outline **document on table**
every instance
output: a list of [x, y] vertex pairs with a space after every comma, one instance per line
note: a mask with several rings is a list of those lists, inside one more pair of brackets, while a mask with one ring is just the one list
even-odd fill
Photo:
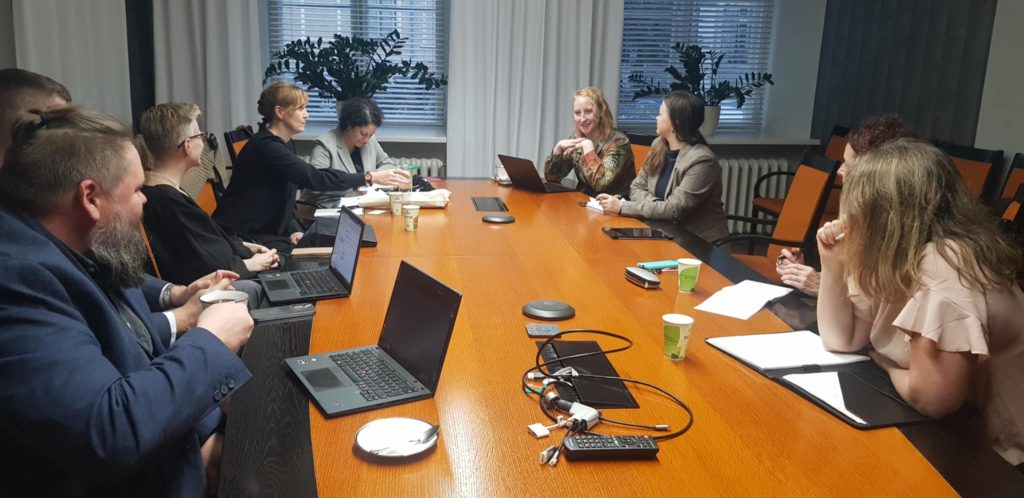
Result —
[[824, 347], [819, 336], [807, 330], [790, 332], [708, 338], [706, 341], [717, 348], [761, 370], [770, 370], [814, 365], [822, 366], [848, 364], [868, 360], [867, 356], [861, 355], [829, 352]]
[[586, 208], [594, 210], [604, 214], [604, 210], [598, 200], [592, 197], [588, 197], [590, 198], [586, 204]]
[[868, 425], [866, 421], [850, 410], [845, 401], [844, 390], [839, 378], [840, 372], [820, 372], [816, 373], [796, 374], [784, 375], [783, 379], [802, 389], [824, 403], [862, 425]]
[[739, 319], [746, 320], [759, 310], [769, 301], [783, 296], [792, 291], [791, 288], [762, 283], [749, 280], [745, 280], [735, 285], [724, 287], [700, 304], [695, 309]]
[[[316, 209], [314, 213], [314, 217], [320, 219], [320, 218], [337, 219], [340, 217], [340, 208], [324, 208], [322, 209]], [[347, 206], [356, 216], [363, 216], [363, 209], [358, 206], [358, 202], [352, 204], [352, 206]]]

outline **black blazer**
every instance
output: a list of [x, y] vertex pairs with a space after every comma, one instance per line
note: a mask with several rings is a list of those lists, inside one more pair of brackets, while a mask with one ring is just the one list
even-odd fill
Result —
[[251, 278], [256, 274], [246, 268], [244, 259], [252, 257], [252, 252], [242, 244], [241, 239], [228, 233], [198, 206], [194, 200], [170, 185], [143, 186], [142, 191], [147, 199], [144, 209], [143, 219], [162, 278], [173, 283], [186, 285], [218, 269], [228, 269], [238, 273], [243, 278]]
[[330, 169], [318, 169], [296, 156], [292, 148], [281, 139], [263, 128], [247, 143], [237, 158], [230, 183], [213, 216], [217, 221], [230, 227], [242, 236], [280, 248], [282, 240], [287, 244], [287, 239], [290, 234], [301, 230], [294, 216], [295, 199], [298, 187], [319, 191], [347, 190], [364, 184], [364, 176]]

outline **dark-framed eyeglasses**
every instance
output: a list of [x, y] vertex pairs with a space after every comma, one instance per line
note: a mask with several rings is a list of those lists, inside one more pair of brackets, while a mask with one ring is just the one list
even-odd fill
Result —
[[203, 132], [202, 132], [186, 137], [182, 142], [178, 144], [177, 148], [182, 148], [186, 142], [198, 138], [202, 138], [205, 144], [212, 147], [216, 139], [214, 133]]

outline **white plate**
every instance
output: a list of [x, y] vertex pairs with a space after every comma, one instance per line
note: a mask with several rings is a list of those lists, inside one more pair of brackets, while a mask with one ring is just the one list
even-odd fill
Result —
[[402, 458], [419, 454], [435, 446], [439, 437], [439, 432], [428, 440], [421, 443], [415, 443], [433, 425], [422, 420], [404, 417], [394, 417], [375, 420], [365, 425], [358, 430], [356, 436], [356, 445], [364, 451], [372, 455], [389, 458]]

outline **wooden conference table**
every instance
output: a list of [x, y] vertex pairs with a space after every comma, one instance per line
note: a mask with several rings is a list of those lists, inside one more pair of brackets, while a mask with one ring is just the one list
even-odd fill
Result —
[[[449, 181], [446, 187], [454, 192], [447, 210], [421, 210], [418, 232], [406, 232], [399, 216], [366, 214], [365, 221], [375, 228], [380, 246], [361, 251], [352, 297], [319, 302], [310, 337], [307, 328], [258, 327], [244, 355], [256, 378], [232, 400], [226, 438], [221, 496], [682, 496], [686, 495], [861, 496], [956, 496], [955, 491], [898, 428], [859, 431], [707, 345], [706, 337], [791, 330], [779, 317], [764, 309], [745, 322], [692, 309], [730, 281], [710, 267], [703, 267], [695, 293], [679, 294], [670, 275], [658, 290], [644, 290], [625, 281], [623, 268], [641, 261], [673, 259], [692, 255], [672, 241], [615, 241], [602, 234], [601, 226], [645, 226], [635, 219], [604, 216], [577, 204], [586, 197], [578, 193], [541, 195], [497, 186], [488, 181]], [[522, 304], [540, 298], [560, 299], [576, 307], [577, 317], [557, 324], [562, 328], [598, 328], [632, 337], [634, 348], [609, 356], [620, 375], [655, 383], [688, 402], [696, 417], [690, 432], [663, 443], [656, 461], [560, 462], [555, 468], [538, 464], [538, 452], [561, 439], [561, 432], [539, 441], [525, 429], [530, 423], [546, 421], [533, 398], [520, 390], [520, 375], [533, 364], [536, 345], [525, 333]], [[437, 394], [431, 399], [327, 420], [279, 360], [284, 357], [376, 343], [399, 264], [404, 259], [464, 294]], [[412, 462], [385, 463], [362, 460], [353, 450], [354, 433], [370, 420], [395, 416], [416, 417], [442, 426], [437, 449]], [[664, 423], [680, 428], [686, 414], [650, 389], [630, 387], [641, 409], [607, 411], [609, 417], [649, 424]], [[686, 359], [675, 364], [661, 354], [661, 314], [681, 312], [696, 319]], [[470, 200], [474, 196], [500, 196], [518, 221], [509, 225], [486, 225]], [[580, 334], [567, 340], [596, 340], [610, 349], [620, 343]], [[625, 435], [633, 432], [602, 423], [600, 432]]]

